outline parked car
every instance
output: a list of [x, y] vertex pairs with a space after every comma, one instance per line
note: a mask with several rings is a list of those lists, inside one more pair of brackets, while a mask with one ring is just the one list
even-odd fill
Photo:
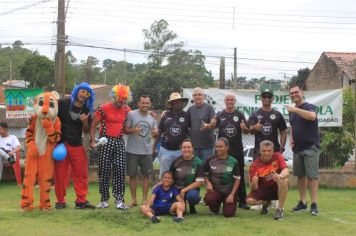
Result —
[[[253, 158], [254, 146], [253, 146], [247, 145], [249, 146], [245, 146], [244, 151], [244, 159], [245, 165], [249, 165], [253, 162]], [[293, 159], [284, 155], [285, 159], [285, 161], [288, 167], [293, 167]]]

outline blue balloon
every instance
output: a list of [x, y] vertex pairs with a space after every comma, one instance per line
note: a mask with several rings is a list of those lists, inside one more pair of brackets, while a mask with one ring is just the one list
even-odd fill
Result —
[[64, 160], [67, 155], [67, 151], [65, 146], [64, 143], [60, 143], [62, 144], [57, 145], [53, 151], [52, 156], [56, 161], [60, 161]]

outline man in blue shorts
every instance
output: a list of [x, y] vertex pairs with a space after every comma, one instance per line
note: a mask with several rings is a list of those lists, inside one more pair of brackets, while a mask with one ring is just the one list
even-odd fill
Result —
[[152, 192], [152, 196], [149, 201], [147, 205], [141, 205], [141, 213], [146, 216], [150, 218], [152, 223], [158, 223], [161, 221], [159, 216], [169, 214], [176, 214], [176, 217], [173, 218], [174, 221], [178, 223], [184, 221], [183, 215], [185, 208], [184, 199], [179, 195], [179, 191], [173, 185], [173, 174], [169, 171], [165, 171], [162, 176], [162, 184], [158, 185], [154, 188]]

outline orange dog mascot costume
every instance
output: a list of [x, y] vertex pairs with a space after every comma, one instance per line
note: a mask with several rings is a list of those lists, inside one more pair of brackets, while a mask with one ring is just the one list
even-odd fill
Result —
[[40, 189], [40, 203], [39, 208], [44, 211], [51, 209], [50, 198], [50, 189], [53, 178], [54, 166], [54, 161], [52, 157], [52, 153], [56, 143], [60, 140], [61, 132], [61, 126], [59, 118], [57, 117], [58, 109], [58, 103], [59, 95], [55, 92], [46, 92], [37, 96], [34, 103], [35, 114], [31, 118], [26, 133], [26, 141], [27, 149], [25, 169], [24, 180], [21, 199], [21, 208], [25, 211], [31, 211], [35, 208], [33, 204], [34, 200], [34, 186], [36, 182], [36, 175]]

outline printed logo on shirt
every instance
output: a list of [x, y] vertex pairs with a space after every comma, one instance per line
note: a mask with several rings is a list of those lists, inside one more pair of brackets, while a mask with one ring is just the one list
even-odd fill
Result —
[[172, 192], [169, 194], [170, 198], [174, 197], [173, 196], [173, 193]]
[[181, 168], [177, 168], [176, 171], [181, 171], [182, 169]]
[[226, 170], [228, 172], [230, 172], [234, 169], [231, 167], [227, 167]]
[[179, 125], [173, 124], [175, 125], [170, 126], [169, 131], [172, 136], [179, 136], [181, 133], [181, 127]]
[[234, 116], [233, 119], [233, 121], [238, 122], [239, 120], [238, 116]]
[[182, 122], [186, 122], [185, 121], [184, 117], [180, 117], [179, 120], [179, 122], [184, 123]]
[[225, 128], [225, 133], [227, 137], [231, 137], [235, 136], [235, 135], [237, 131], [236, 132], [236, 127], [233, 125], [227, 125]]
[[218, 168], [215, 166], [210, 166], [210, 168], [214, 170]]
[[150, 124], [148, 122], [144, 121], [139, 121], [136, 125], [136, 127], [139, 127], [141, 129], [140, 132], [139, 136], [144, 137], [148, 136], [148, 135], [150, 132]]
[[70, 115], [73, 121], [74, 120], [78, 120], [81, 114], [80, 113], [76, 113], [72, 111], [69, 111]]
[[191, 173], [193, 174], [197, 173], [196, 172], [195, 168], [192, 168]]
[[266, 135], [270, 135], [272, 132], [272, 124], [270, 123], [264, 123], [262, 127], [262, 134], [268, 136]]
[[272, 120], [276, 119], [276, 115], [275, 114], [271, 114], [270, 117], [271, 121]]

